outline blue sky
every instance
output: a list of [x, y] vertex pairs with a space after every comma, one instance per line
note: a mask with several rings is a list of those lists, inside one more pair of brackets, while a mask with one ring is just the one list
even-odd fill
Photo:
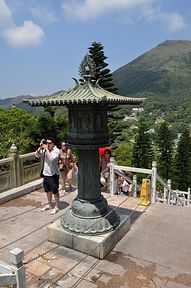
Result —
[[72, 88], [74, 84], [72, 77], [79, 79], [78, 67], [93, 41], [100, 42], [104, 45], [104, 52], [107, 57], [108, 67], [112, 72], [166, 40], [191, 40], [191, 0], [68, 0], [0, 0], [0, 99], [15, 97], [19, 95], [49, 95], [59, 90]]

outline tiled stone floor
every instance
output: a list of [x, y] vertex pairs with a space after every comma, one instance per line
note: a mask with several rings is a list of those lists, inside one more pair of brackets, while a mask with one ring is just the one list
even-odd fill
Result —
[[147, 208], [137, 205], [138, 200], [133, 198], [126, 199], [124, 196], [116, 195], [112, 197], [108, 194], [103, 194], [107, 198], [109, 204], [114, 208], [121, 209], [128, 214], [131, 214], [131, 229], [116, 246], [105, 258], [104, 260], [100, 260], [86, 254], [63, 247], [47, 241], [47, 234], [46, 227], [52, 222], [59, 218], [70, 206], [77, 192], [75, 191], [61, 197], [62, 205], [62, 210], [55, 215], [50, 215], [50, 211], [42, 212], [39, 210], [46, 201], [46, 196], [41, 189], [16, 199], [0, 205], [0, 261], [9, 262], [9, 251], [16, 247], [23, 249], [25, 254], [25, 260], [27, 287], [32, 288], [43, 287], [41, 288], [55, 287], [72, 288], [70, 287], [87, 288], [100, 288], [104, 287], [115, 288], [191, 288], [191, 208], [165, 206], [161, 204], [152, 205]]

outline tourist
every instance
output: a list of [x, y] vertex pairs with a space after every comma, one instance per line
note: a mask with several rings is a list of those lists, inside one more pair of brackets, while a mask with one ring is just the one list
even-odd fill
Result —
[[123, 176], [122, 178], [122, 182], [120, 186], [120, 192], [121, 192], [120, 194], [128, 196], [132, 196], [132, 192], [133, 184], [128, 182]]
[[[36, 152], [36, 157], [42, 156], [44, 157], [43, 162], [43, 167], [42, 171], [43, 177], [43, 187], [45, 192], [46, 192], [48, 203], [40, 211], [44, 211], [52, 209], [50, 214], [54, 214], [57, 213], [60, 209], [59, 190], [58, 192], [59, 184], [59, 168], [58, 164], [59, 154], [59, 150], [55, 145], [54, 139], [52, 137], [48, 137], [46, 141], [42, 140], [39, 147]], [[55, 205], [53, 209], [52, 200], [52, 194], [54, 195]]]
[[101, 155], [100, 163], [100, 167], [101, 173], [103, 178], [106, 179], [109, 177], [110, 167], [109, 165], [111, 156], [111, 151], [107, 149], [104, 151], [104, 155], [102, 157]]
[[128, 183], [124, 177], [123, 176], [121, 180], [120, 191], [121, 193], [120, 194], [128, 196], [128, 188], [129, 184]]
[[[110, 188], [109, 186], [110, 178], [110, 163], [112, 158], [112, 164], [116, 164], [116, 163], [111, 154], [111, 150], [107, 149], [104, 151], [104, 155], [101, 156], [100, 161], [100, 167], [101, 175], [100, 179], [102, 186], [102, 191], [105, 192], [109, 192]], [[117, 181], [117, 177], [115, 177], [115, 181]]]
[[135, 190], [135, 185], [133, 181], [133, 173], [129, 171], [127, 172], [126, 173], [126, 174], [129, 179], [129, 182], [127, 179], [127, 181], [129, 185], [128, 190], [128, 194], [129, 196], [133, 196], [134, 188]]
[[68, 182], [69, 186], [69, 191], [72, 191], [72, 182], [73, 170], [77, 168], [75, 164], [75, 159], [71, 150], [71, 149], [68, 148], [65, 142], [62, 142], [61, 144], [61, 148], [59, 154], [59, 164], [60, 170], [61, 188], [63, 193], [66, 193], [66, 182]]
[[156, 187], [156, 201], [160, 201], [162, 197], [162, 195], [161, 191], [159, 187]]

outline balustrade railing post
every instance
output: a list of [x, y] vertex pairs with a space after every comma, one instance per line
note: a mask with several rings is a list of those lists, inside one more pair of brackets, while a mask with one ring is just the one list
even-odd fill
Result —
[[136, 199], [137, 195], [137, 175], [133, 175], [134, 188], [133, 197], [135, 197]]
[[114, 196], [115, 192], [114, 177], [115, 175], [113, 167], [114, 165], [114, 164], [112, 160], [114, 159], [110, 159], [110, 195], [113, 196]]
[[21, 163], [20, 158], [18, 153], [16, 159], [17, 159], [16, 163], [17, 171], [16, 169], [17, 181], [17, 186], [19, 186], [23, 185], [23, 182], [21, 170]]
[[156, 182], [157, 176], [156, 178], [157, 174], [157, 163], [158, 162], [154, 161], [152, 163], [152, 167], [151, 182], [151, 203], [154, 204], [156, 203]]
[[13, 161], [12, 160], [11, 171], [12, 169], [11, 174], [11, 188], [17, 187], [17, 148], [15, 144], [12, 144], [9, 150], [9, 157], [11, 157]]
[[163, 195], [164, 193], [163, 199], [163, 203], [165, 203], [166, 205], [167, 201], [167, 190], [165, 186], [164, 188], [164, 192]]
[[13, 143], [10, 148], [9, 152], [9, 156], [13, 159], [13, 175], [14, 183], [14, 187], [18, 187], [18, 186], [22, 185], [21, 176], [20, 165], [20, 161], [18, 153], [17, 146]]
[[191, 206], [190, 205], [190, 188], [188, 188], [187, 202], [187, 207]]
[[[171, 192], [170, 194], [171, 186], [171, 179], [168, 179], [167, 181], [167, 185], [169, 189], [168, 191], [167, 198], [167, 203], [170, 204], [171, 204]], [[174, 199], [173, 198], [173, 200], [174, 200]]]
[[10, 256], [11, 264], [13, 265], [15, 274], [16, 276], [16, 287], [19, 288], [25, 288], [26, 286], [25, 268], [23, 264], [24, 254], [23, 250], [22, 250], [19, 248], [14, 248], [14, 249], [10, 251]]

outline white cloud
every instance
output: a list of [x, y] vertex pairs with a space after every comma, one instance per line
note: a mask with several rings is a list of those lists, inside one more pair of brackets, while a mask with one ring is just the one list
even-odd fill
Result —
[[62, 5], [63, 12], [65, 17], [70, 20], [76, 19], [83, 20], [87, 20], [89, 19], [98, 17], [111, 11], [117, 9], [121, 10], [125, 8], [125, 9], [138, 7], [143, 4], [148, 3], [150, 3], [150, 0], [97, 0], [85, 0], [80, 2], [76, 0], [71, 0], [67, 2], [65, 1]]
[[35, 46], [39, 45], [44, 37], [44, 32], [39, 26], [35, 24], [31, 21], [25, 21], [23, 25], [24, 26], [15, 26], [9, 29], [8, 29], [4, 32], [4, 36], [7, 41], [14, 46]]
[[6, 4], [4, 0], [0, 0], [0, 34], [8, 27], [9, 27], [13, 26], [12, 15], [11, 11]]
[[157, 19], [160, 14], [161, 13], [160, 8], [155, 8], [150, 5], [143, 5], [141, 8], [141, 12], [143, 17], [147, 20], [152, 21]]
[[24, 21], [24, 22], [22, 26], [16, 26], [16, 25], [13, 20], [12, 13], [11, 9], [8, 7], [5, 0], [0, 0], [0, 36], [7, 40], [11, 45], [16, 46], [35, 46], [39, 45], [42, 41], [45, 35], [43, 29], [36, 24], [31, 21], [32, 20]]
[[145, 19], [151, 21], [159, 21], [165, 25], [165, 30], [168, 32], [172, 33], [174, 32], [182, 29], [186, 27], [185, 26], [184, 19], [182, 15], [178, 13], [168, 12], [168, 13], [161, 11], [160, 7], [155, 8], [150, 5], [146, 5], [142, 7], [142, 14]]
[[57, 19], [53, 13], [50, 7], [49, 6], [49, 2], [42, 2], [44, 3], [36, 2], [36, 3], [33, 1], [30, 8], [31, 12], [34, 17], [36, 17], [46, 23], [53, 23], [57, 21]]
[[170, 32], [174, 32], [179, 30], [183, 30], [181, 29], [185, 28], [185, 25], [183, 16], [177, 13], [164, 13], [160, 15], [161, 20], [166, 24], [166, 29]]
[[151, 22], [158, 21], [165, 25], [165, 30], [172, 33], [185, 27], [184, 19], [182, 15], [177, 13], [166, 13], [162, 11], [160, 7], [154, 7], [154, 0], [80, 0], [82, 1], [76, 0], [65, 0], [62, 5], [63, 12], [65, 17], [69, 20], [73, 20], [77, 19], [78, 20], [84, 21], [101, 16], [109, 12], [118, 10], [127, 11], [133, 8], [139, 10], [141, 14], [140, 16], [146, 20]]

